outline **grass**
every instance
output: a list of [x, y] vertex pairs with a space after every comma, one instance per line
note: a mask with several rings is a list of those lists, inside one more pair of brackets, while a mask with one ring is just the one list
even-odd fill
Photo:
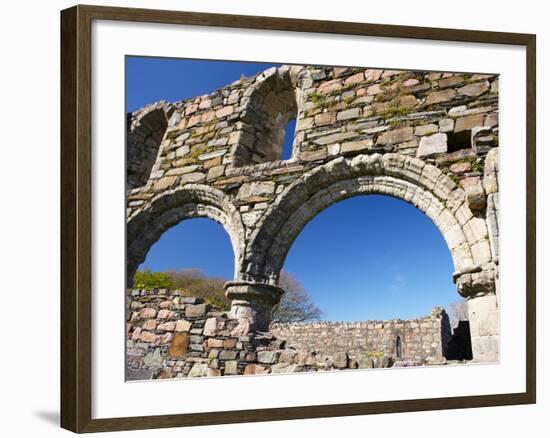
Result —
[[310, 98], [313, 103], [316, 107], [323, 106], [325, 101], [324, 97], [319, 93], [315, 92], [310, 95]]

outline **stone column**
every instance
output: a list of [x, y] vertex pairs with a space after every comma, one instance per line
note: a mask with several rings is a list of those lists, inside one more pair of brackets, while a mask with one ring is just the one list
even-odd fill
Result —
[[268, 331], [271, 320], [271, 313], [274, 305], [278, 303], [285, 290], [277, 286], [264, 283], [249, 281], [240, 281], [230, 281], [225, 284], [226, 296], [232, 301], [230, 313], [232, 317], [243, 319], [247, 319], [253, 322], [256, 329], [262, 331]]
[[497, 362], [499, 358], [499, 337], [500, 331], [498, 302], [496, 293], [497, 267], [492, 263], [482, 267], [478, 267], [454, 275], [459, 292], [467, 301], [472, 346], [473, 360], [477, 362]]
[[479, 362], [497, 362], [499, 359], [499, 314], [496, 294], [487, 295], [472, 297], [467, 300], [470, 327], [472, 347], [473, 360]]

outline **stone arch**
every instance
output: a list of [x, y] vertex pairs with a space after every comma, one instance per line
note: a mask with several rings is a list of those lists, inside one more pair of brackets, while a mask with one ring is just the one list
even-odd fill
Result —
[[131, 284], [132, 278], [140, 263], [142, 263], [149, 249], [160, 237], [167, 230], [184, 220], [194, 218], [209, 218], [221, 224], [229, 235], [235, 259], [235, 273], [239, 270], [241, 264], [245, 233], [241, 218], [237, 210], [223, 192], [208, 186], [197, 184], [189, 184], [176, 189], [168, 190], [157, 196], [143, 208], [138, 210], [128, 218], [126, 230], [127, 242], [127, 283]]
[[161, 143], [165, 136], [168, 126], [168, 121], [175, 108], [170, 104], [161, 101], [160, 103], [149, 106], [135, 113], [131, 113], [127, 114], [127, 148], [126, 152], [127, 170], [127, 189], [129, 190], [144, 186], [149, 179], [152, 170], [158, 156]]
[[[237, 142], [232, 152], [233, 164], [239, 166], [258, 164], [271, 161], [281, 160], [283, 142], [287, 125], [290, 120], [299, 120], [302, 96], [301, 89], [301, 83], [307, 72], [305, 68], [297, 66], [290, 67], [286, 66], [279, 68], [272, 68], [259, 75], [256, 79], [244, 92], [244, 104], [245, 110], [240, 120], [240, 129]], [[296, 139], [293, 146], [293, 158], [296, 154]]]
[[357, 195], [376, 194], [388, 195], [407, 201], [425, 213], [441, 232], [450, 250], [455, 270], [454, 277], [460, 293], [467, 296], [480, 292], [494, 291], [494, 269], [485, 220], [474, 215], [468, 206], [465, 192], [436, 167], [419, 159], [397, 154], [373, 155], [359, 155], [353, 158], [339, 157], [315, 169], [296, 180], [285, 189], [267, 211], [251, 236], [245, 257], [246, 274], [260, 281], [275, 283], [291, 245], [308, 222], [320, 212], [337, 202]]

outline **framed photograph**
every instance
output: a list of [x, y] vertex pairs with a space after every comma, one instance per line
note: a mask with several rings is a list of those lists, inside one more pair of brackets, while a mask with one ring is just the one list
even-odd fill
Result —
[[78, 433], [536, 403], [535, 301], [535, 35], [401, 26], [88, 6], [76, 6], [61, 12], [61, 233], [61, 426]]

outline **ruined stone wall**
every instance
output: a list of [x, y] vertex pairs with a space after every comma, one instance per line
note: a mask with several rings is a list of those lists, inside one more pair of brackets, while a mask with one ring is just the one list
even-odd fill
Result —
[[[142, 290], [129, 290], [127, 300], [126, 380], [144, 380], [162, 378], [207, 377], [230, 375], [272, 374], [298, 372], [312, 372], [345, 369], [374, 368], [442, 363], [440, 334], [442, 315], [440, 309], [429, 317], [413, 321], [394, 321], [340, 325], [327, 323], [287, 325], [279, 326], [268, 332], [259, 332], [246, 320], [233, 318], [230, 314], [216, 309], [197, 298], [186, 296], [181, 291], [163, 290], [150, 291]], [[394, 335], [398, 334], [403, 337], [403, 357], [396, 356]], [[360, 339], [370, 330], [370, 340], [366, 349]], [[314, 342], [314, 337], [324, 342]]]
[[[484, 180], [486, 154], [498, 145], [498, 77], [494, 75], [421, 72], [349, 68], [285, 67], [268, 70], [252, 78], [244, 78], [212, 93], [172, 104], [160, 102], [130, 115], [130, 138], [140, 134], [144, 118], [164, 110], [166, 114], [167, 127], [156, 154], [150, 151], [145, 155], [156, 158], [146, 183], [129, 191], [128, 216], [129, 220], [148, 207], [156, 195], [191, 184], [204, 184], [222, 191], [236, 208], [244, 226], [244, 236], [233, 236], [237, 246], [249, 247], [273, 205], [288, 186], [308, 172], [339, 157], [352, 157], [359, 154], [397, 154], [401, 157], [414, 157], [434, 166], [450, 178], [448, 191], [460, 188], [469, 208], [464, 211], [463, 225], [475, 251], [470, 255], [451, 247], [456, 265], [483, 265], [496, 259], [498, 230], [494, 224], [487, 231], [487, 224], [476, 214], [487, 207], [487, 196], [498, 191], [494, 183]], [[297, 122], [292, 159], [280, 160], [283, 128], [290, 118], [296, 118]], [[265, 280], [268, 268], [244, 257], [237, 274]], [[144, 156], [143, 148], [128, 148], [129, 163], [144, 161], [133, 157], [136, 153]], [[499, 201], [492, 197], [488, 202], [493, 212]], [[136, 248], [136, 259], [144, 258], [144, 254]], [[409, 178], [423, 177], [421, 168], [418, 175], [411, 174]], [[496, 157], [491, 159], [491, 169], [495, 168]], [[148, 144], [156, 144], [151, 137]]]
[[435, 308], [430, 316], [411, 320], [366, 321], [362, 322], [325, 322], [272, 324], [269, 331], [279, 339], [284, 339], [287, 346], [302, 350], [318, 350], [330, 355], [340, 351], [346, 351], [352, 355], [361, 355], [398, 357], [397, 345], [399, 337], [401, 348], [401, 359], [424, 363], [440, 363], [445, 361], [444, 350], [451, 335], [447, 314], [441, 308]]

